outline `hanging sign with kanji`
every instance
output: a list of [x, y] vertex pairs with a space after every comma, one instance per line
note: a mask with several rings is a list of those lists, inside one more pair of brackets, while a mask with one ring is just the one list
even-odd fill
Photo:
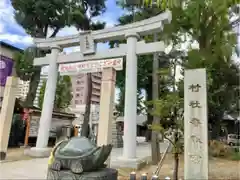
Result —
[[113, 67], [116, 70], [122, 70], [123, 68], [123, 58], [115, 58], [111, 59], [101, 60], [96, 61], [92, 61], [75, 63], [64, 64], [60, 64], [59, 69], [60, 74], [63, 75], [72, 75], [82, 73], [89, 73], [100, 72], [105, 68]]

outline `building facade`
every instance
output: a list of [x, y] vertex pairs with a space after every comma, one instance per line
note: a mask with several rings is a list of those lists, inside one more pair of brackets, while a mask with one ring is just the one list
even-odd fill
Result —
[[[71, 75], [70, 75], [72, 86], [73, 93], [72, 91], [72, 93], [73, 97], [71, 103], [71, 108], [76, 109], [80, 109], [78, 110], [84, 109], [81, 107], [85, 106], [87, 98], [88, 86], [88, 81], [87, 74], [83, 73], [85, 74]], [[100, 103], [101, 83], [102, 77], [102, 73], [100, 72], [96, 73], [92, 73], [92, 91], [91, 104], [94, 105], [99, 105]], [[42, 86], [44, 81], [47, 80], [48, 68], [48, 66], [44, 66], [42, 69], [40, 80], [36, 94], [36, 97], [33, 105], [38, 107], [38, 100], [40, 92], [40, 90]]]
[[26, 99], [29, 89], [29, 81], [25, 81], [19, 80], [18, 85], [18, 89], [16, 97], [19, 98], [23, 99], [24, 101]]
[[[72, 107], [77, 107], [86, 104], [88, 88], [88, 81], [87, 74], [79, 74], [75, 76], [71, 76], [72, 87], [73, 91], [73, 95], [72, 104], [71, 102]], [[102, 74], [100, 73], [92, 73], [92, 95], [91, 104], [98, 105], [100, 104], [100, 98], [101, 84]]]

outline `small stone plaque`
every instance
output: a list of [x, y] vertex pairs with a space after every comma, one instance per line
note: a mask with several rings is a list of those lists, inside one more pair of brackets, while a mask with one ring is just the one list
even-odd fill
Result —
[[86, 32], [81, 32], [80, 35], [80, 49], [83, 54], [83, 55], [87, 55], [94, 54], [95, 52], [95, 45], [93, 37], [91, 34], [91, 31], [84, 31]]

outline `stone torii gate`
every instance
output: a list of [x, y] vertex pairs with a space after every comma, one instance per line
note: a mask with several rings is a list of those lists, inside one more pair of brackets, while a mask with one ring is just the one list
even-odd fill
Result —
[[[58, 64], [86, 61], [107, 59], [110, 58], [117, 58], [126, 56], [126, 81], [125, 88], [124, 131], [124, 142], [122, 159], [134, 161], [136, 158], [136, 126], [137, 104], [137, 55], [149, 54], [164, 51], [165, 47], [164, 42], [158, 42], [146, 43], [143, 41], [138, 41], [141, 36], [161, 32], [165, 23], [169, 23], [171, 20], [171, 11], [167, 11], [163, 13], [151, 18], [130, 24], [101, 30], [84, 32], [80, 32], [80, 34], [63, 37], [59, 37], [44, 39], [33, 39], [37, 47], [43, 49], [51, 49], [51, 54], [41, 58], [37, 58], [33, 61], [35, 66], [40, 66], [49, 65], [47, 85], [44, 97], [44, 101], [38, 134], [37, 142], [35, 150], [38, 151], [43, 151], [47, 146], [51, 121], [55, 93], [58, 70]], [[112, 40], [128, 39], [126, 44], [122, 44], [118, 47], [99, 52], [96, 52], [96, 44], [100, 42], [104, 42]], [[61, 49], [68, 47], [78, 46], [80, 45], [81, 52], [74, 52], [70, 54], [60, 54]], [[100, 102], [101, 107], [102, 102]]]

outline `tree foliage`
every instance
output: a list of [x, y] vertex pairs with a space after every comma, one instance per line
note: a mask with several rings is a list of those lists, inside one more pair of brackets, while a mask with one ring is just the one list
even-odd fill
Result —
[[[172, 1], [165, 0], [163, 1], [157, 1], [159, 9], [170, 9], [172, 13], [172, 21], [170, 25], [165, 25], [162, 37], [165, 42], [171, 43], [173, 49], [179, 49], [185, 53], [186, 53], [186, 58], [181, 60], [181, 65], [183, 69], [182, 74], [184, 76], [184, 69], [206, 68], [207, 72], [208, 96], [208, 112], [209, 121], [212, 125], [215, 138], [219, 135], [221, 119], [224, 113], [237, 110], [237, 103], [239, 103], [239, 67], [232, 59], [233, 50], [236, 46], [236, 36], [232, 31], [232, 23], [229, 18], [229, 9], [236, 6], [239, 2], [230, 0], [224, 1], [210, 0], [194, 0], [190, 1], [184, 0], [175, 1], [171, 4]], [[169, 140], [174, 146], [175, 152], [174, 156], [175, 158], [174, 179], [177, 179], [178, 170], [178, 155], [180, 151], [175, 151], [181, 147], [181, 141], [179, 141], [180, 135], [178, 129], [181, 129], [181, 113], [183, 90], [183, 81], [179, 82], [177, 91], [169, 92], [158, 99], [152, 102], [156, 106], [152, 113], [152, 114], [161, 117], [161, 124], [156, 125], [155, 130], [157, 130], [164, 134], [168, 130], [173, 131], [173, 139]], [[146, 0], [144, 4], [153, 4], [152, 0]], [[185, 42], [185, 50], [179, 47]], [[191, 41], [187, 44], [186, 46], [186, 41]]]
[[167, 90], [166, 93], [164, 93], [157, 99], [147, 102], [147, 105], [151, 105], [152, 108], [150, 112], [153, 116], [156, 116], [160, 118], [160, 124], [152, 124], [151, 129], [160, 133], [166, 139], [172, 144], [175, 162], [173, 177], [176, 180], [178, 179], [178, 174], [179, 156], [183, 151], [183, 107], [184, 106], [182, 93], [181, 92], [182, 88], [177, 88], [182, 84], [176, 82], [176, 66], [178, 63], [176, 59], [172, 59], [170, 64], [168, 68], [160, 68], [159, 74], [161, 78], [165, 85], [162, 84], [161, 88]]
[[[119, 96], [117, 105], [116, 106], [116, 110], [119, 114], [120, 116], [124, 116], [125, 98], [125, 90], [123, 86], [122, 89], [120, 89], [118, 96]], [[145, 111], [143, 96], [141, 90], [138, 90], [137, 95], [137, 114], [139, 114], [143, 113], [144, 109]]]
[[36, 66], [33, 66], [33, 61], [35, 57], [39, 57], [43, 55], [44, 53], [45, 52], [41, 51], [35, 47], [29, 47], [22, 53], [18, 52], [14, 54], [14, 58], [15, 62], [16, 72], [18, 76], [21, 80], [26, 81], [30, 81], [29, 93], [28, 91], [28, 93], [25, 101], [24, 104], [25, 107], [31, 107], [35, 98], [36, 91], [40, 80], [41, 68]]
[[[233, 50], [236, 46], [236, 34], [233, 33], [232, 28], [232, 21], [229, 19], [230, 15], [229, 10], [237, 5], [240, 2], [229, 0], [223, 2], [215, 0], [195, 0], [191, 1], [175, 1], [178, 3], [168, 6], [172, 13], [172, 23], [164, 26], [164, 39], [171, 42], [175, 48], [176, 47], [190, 40], [186, 47], [187, 57], [183, 62], [182, 67], [185, 69], [206, 68], [207, 72], [208, 90], [208, 97], [209, 121], [212, 125], [215, 137], [216, 139], [218, 137], [220, 129], [220, 123], [224, 113], [236, 111], [239, 95], [238, 86], [239, 88], [239, 75], [238, 71], [239, 65], [235, 63], [232, 59]], [[162, 9], [166, 8], [163, 4], [159, 4]], [[168, 1], [164, 0], [165, 4], [166, 5]], [[236, 12], [236, 10], [232, 10], [231, 12]], [[184, 71], [182, 73], [184, 76]]]
[[[37, 53], [37, 48], [31, 47], [32, 48], [27, 48], [24, 53], [18, 52], [14, 54], [14, 59], [16, 63], [15, 69], [16, 67], [16, 72], [21, 80], [26, 81], [28, 81], [30, 79], [34, 72], [34, 70], [37, 70], [38, 68], [39, 67], [33, 66], [33, 61], [35, 56], [36, 58], [38, 51]], [[24, 68], [26, 67], [30, 67], [28, 69]]]
[[[92, 17], [98, 16], [105, 11], [105, 0], [94, 1], [90, 0], [50, 0], [46, 1], [40, 0], [11, 0], [11, 3], [15, 11], [14, 10], [15, 19], [20, 26], [22, 26], [26, 33], [30, 35], [34, 38], [40, 38], [55, 37], [60, 30], [67, 26], [74, 26], [78, 29], [88, 29], [93, 28], [104, 27], [104, 23], [99, 22], [95, 23], [92, 22]], [[17, 67], [22, 68], [17, 71], [18, 75], [24, 80], [30, 80], [30, 88], [26, 100], [25, 104], [28, 106], [32, 106], [35, 98], [36, 92], [40, 78], [41, 67], [33, 67], [32, 62], [33, 62], [34, 54], [29, 54], [28, 48], [20, 58], [20, 54], [16, 55], [18, 59], [22, 59], [21, 61], [17, 61]], [[44, 51], [43, 55], [47, 53]]]
[[[69, 76], [60, 76], [59, 74], [58, 78], [56, 90], [54, 105], [54, 110], [59, 111], [63, 111], [71, 104], [72, 96], [72, 85], [71, 80]], [[44, 97], [46, 85], [46, 80], [44, 80], [43, 84], [40, 89], [40, 93], [38, 99], [39, 107], [42, 108]]]
[[[91, 23], [90, 19], [101, 14], [101, 13], [105, 11], [105, 0], [94, 1], [90, 0], [51, 0], [47, 1], [37, 0], [11, 0], [13, 6], [15, 10], [15, 18], [18, 23], [25, 29], [27, 33], [33, 37], [44, 38], [48, 36], [51, 37], [55, 37], [58, 32], [63, 28], [67, 26], [75, 26], [79, 29], [87, 29]], [[49, 35], [49, 31], [54, 31]], [[88, 11], [89, 17], [87, 14]]]

